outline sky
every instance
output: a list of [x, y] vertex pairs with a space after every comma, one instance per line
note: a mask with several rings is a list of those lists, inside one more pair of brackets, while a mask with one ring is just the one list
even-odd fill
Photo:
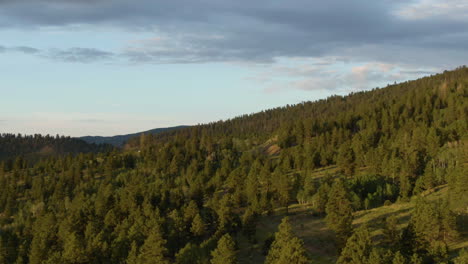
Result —
[[327, 1], [285, 0], [134, 0], [0, 0], [0, 133], [44, 134], [77, 136], [92, 135], [106, 136], [130, 133], [161, 127], [207, 123], [284, 105], [316, 100], [337, 94], [341, 95], [422, 77], [468, 64], [468, 1], [464, 0], [365, 0], [331, 0]]

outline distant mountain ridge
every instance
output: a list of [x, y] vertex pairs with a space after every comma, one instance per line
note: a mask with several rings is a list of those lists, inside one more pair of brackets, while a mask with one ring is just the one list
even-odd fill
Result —
[[75, 155], [81, 153], [92, 153], [105, 152], [113, 149], [113, 146], [106, 144], [92, 144], [78, 138], [74, 138], [67, 136], [57, 136], [34, 134], [36, 135], [31, 135], [11, 134], [5, 133], [0, 135], [0, 161], [5, 160], [15, 160], [19, 155], [23, 159], [33, 163], [43, 158], [52, 157], [71, 155]]
[[188, 127], [189, 126], [182, 125], [180, 126], [162, 128], [158, 128], [136, 133], [121, 135], [111, 136], [107, 137], [99, 136], [89, 136], [79, 137], [79, 139], [83, 140], [89, 143], [100, 144], [109, 144], [117, 147], [121, 147], [130, 139], [141, 135], [142, 134], [159, 134], [159, 133], [171, 131]]

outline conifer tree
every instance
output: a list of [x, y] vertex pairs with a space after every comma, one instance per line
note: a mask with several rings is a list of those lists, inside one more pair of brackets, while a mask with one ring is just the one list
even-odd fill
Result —
[[313, 206], [315, 210], [318, 214], [324, 214], [326, 210], [326, 206], [327, 204], [330, 191], [330, 187], [331, 188], [329, 184], [325, 182], [323, 182], [318, 189], [317, 193], [313, 196], [312, 201]]
[[441, 201], [431, 202], [423, 198], [419, 198], [416, 203], [416, 205], [411, 217], [408, 227], [414, 234], [414, 238], [415, 242], [413, 246], [418, 250], [429, 251], [429, 253], [433, 258], [440, 259], [445, 259], [447, 255], [447, 243], [450, 238], [456, 236], [457, 234], [454, 216], [449, 209], [447, 204]]
[[237, 263], [236, 252], [235, 244], [232, 238], [229, 234], [226, 234], [221, 237], [219, 241], [216, 249], [212, 251], [211, 256], [212, 254], [211, 264], [233, 264]]
[[89, 261], [84, 249], [84, 245], [82, 241], [80, 241], [80, 239], [74, 232], [69, 234], [68, 235], [64, 243], [64, 247], [62, 256], [64, 260], [68, 263], [86, 263]]
[[193, 221], [191, 225], [190, 231], [194, 236], [201, 237], [205, 234], [206, 229], [205, 224], [200, 214], [197, 214], [193, 219]]
[[364, 226], [356, 230], [352, 236], [347, 240], [345, 248], [343, 249], [339, 258], [336, 264], [352, 264], [367, 263], [372, 249], [372, 244], [371, 237], [368, 228]]
[[454, 260], [454, 264], [464, 264], [468, 263], [468, 250], [464, 249], [463, 249], [459, 251], [459, 255]]
[[393, 255], [390, 251], [385, 251], [381, 248], [373, 247], [368, 259], [367, 264], [382, 264], [391, 262], [391, 257], [392, 259]]
[[245, 195], [246, 193], [247, 202], [252, 206], [257, 207], [259, 202], [259, 191], [260, 183], [259, 185], [257, 174], [252, 171], [248, 175], [246, 181]]
[[154, 227], [156, 228], [152, 228], [149, 234], [144, 243], [140, 249], [140, 252], [138, 256], [138, 263], [141, 264], [148, 263], [169, 264], [167, 257], [166, 259], [167, 249], [165, 248], [166, 240], [162, 236], [160, 232], [158, 227]]
[[392, 215], [385, 219], [385, 224], [383, 230], [384, 241], [391, 247], [395, 248], [400, 239], [400, 233], [398, 229], [398, 218], [394, 215]]
[[393, 264], [406, 264], [407, 262], [405, 258], [400, 252], [401, 251], [397, 251], [394, 255], [394, 257], [392, 263]]
[[292, 188], [293, 187], [291, 181], [286, 173], [281, 170], [279, 170], [279, 172], [275, 171], [275, 184], [279, 202], [281, 206], [286, 207], [286, 211], [288, 212], [288, 210], [289, 204], [291, 200]]
[[413, 264], [422, 264], [423, 262], [422, 258], [420, 257], [419, 256], [417, 253], [415, 253], [411, 256], [410, 263]]
[[351, 233], [352, 229], [352, 219], [353, 221], [351, 203], [348, 197], [348, 192], [342, 180], [339, 179], [334, 182], [332, 186], [329, 194], [329, 198], [326, 207], [326, 211], [327, 215], [325, 219], [328, 227], [335, 232], [337, 244], [338, 248], [342, 248], [345, 244], [347, 239]]
[[280, 264], [284, 263], [299, 264], [303, 264], [308, 263], [308, 260], [305, 249], [303, 245], [303, 241], [295, 236], [292, 230], [292, 228], [289, 222], [289, 218], [285, 216], [279, 226], [278, 231], [275, 235], [274, 241], [271, 246], [265, 261], [265, 264]]
[[137, 245], [135, 241], [133, 241], [131, 245], [131, 248], [129, 252], [126, 260], [126, 264], [138, 264], [138, 250]]
[[339, 166], [345, 175], [350, 176], [354, 174], [355, 168], [355, 154], [353, 150], [349, 145], [350, 144], [343, 143], [345, 144], [342, 144], [338, 152], [338, 155], [337, 162]]
[[48, 253], [52, 250], [52, 246], [56, 239], [56, 218], [51, 214], [47, 214], [42, 217], [37, 219], [34, 226], [34, 234], [30, 249], [29, 256], [30, 263], [35, 264], [39, 264], [46, 260]]
[[190, 264], [199, 263], [200, 254], [200, 250], [198, 246], [194, 244], [190, 243], [189, 242], [186, 246], [179, 250], [179, 251], [175, 256], [177, 264]]

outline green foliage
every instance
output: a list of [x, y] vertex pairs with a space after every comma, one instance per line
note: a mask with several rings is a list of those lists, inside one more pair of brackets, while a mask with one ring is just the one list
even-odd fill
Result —
[[382, 264], [391, 263], [393, 258], [393, 253], [390, 251], [386, 251], [382, 249], [377, 247], [373, 247], [371, 252], [367, 261], [368, 264]]
[[383, 233], [384, 239], [383, 238], [384, 243], [385, 243], [392, 248], [396, 248], [401, 238], [401, 233], [398, 228], [398, 218], [394, 215], [392, 215], [385, 219], [385, 224], [383, 229]]
[[368, 263], [369, 259], [372, 249], [372, 244], [371, 237], [369, 231], [366, 227], [361, 227], [355, 231], [351, 237], [347, 240], [345, 248], [343, 249], [339, 258], [336, 264], [359, 264]]
[[464, 249], [463, 249], [459, 252], [459, 256], [454, 259], [454, 264], [463, 264], [468, 263], [468, 250]]
[[350, 180], [350, 188], [357, 196], [363, 203], [363, 208], [359, 205], [356, 209], [369, 209], [380, 206], [386, 201], [395, 201], [398, 195], [398, 188], [382, 176], [376, 175], [371, 175], [366, 174], [362, 175], [357, 175]]
[[64, 261], [68, 263], [86, 263], [89, 261], [86, 254], [84, 246], [85, 246], [83, 241], [74, 233], [70, 233], [64, 242], [63, 248], [64, 247], [62, 256]]
[[349, 192], [345, 186], [344, 182], [340, 178], [333, 183], [330, 192], [328, 201], [326, 205], [326, 222], [328, 227], [335, 232], [336, 236], [337, 245], [340, 249], [345, 245], [346, 241], [350, 235], [352, 230], [352, 222], [353, 218], [352, 214], [353, 210], [349, 198]]
[[137, 259], [137, 263], [162, 263], [160, 264], [170, 263], [166, 256], [167, 254], [167, 249], [165, 248], [166, 240], [162, 236], [159, 230], [160, 229], [156, 227], [152, 228], [148, 236], [141, 247]]
[[338, 151], [337, 163], [345, 175], [346, 175], [350, 176], [354, 174], [356, 165], [355, 164], [355, 155], [353, 150], [349, 145], [349, 144], [343, 143]]
[[447, 243], [457, 235], [456, 225], [454, 216], [448, 207], [446, 202], [440, 201], [431, 202], [426, 200], [423, 198], [419, 198], [416, 203], [416, 205], [410, 221], [402, 239], [408, 244], [409, 242], [414, 252], [420, 252], [437, 262], [441, 262], [447, 259], [448, 255]]
[[265, 261], [266, 264], [273, 264], [288, 263], [303, 264], [308, 263], [307, 255], [302, 241], [293, 234], [291, 226], [287, 217], [282, 220], [282, 221], [278, 228], [278, 232], [275, 233], [274, 240], [272, 243]]
[[313, 196], [312, 201], [313, 206], [315, 210], [318, 214], [324, 214], [326, 210], [326, 207], [328, 200], [330, 190], [330, 186], [325, 182], [326, 183], [322, 183], [318, 189], [317, 193]]
[[200, 249], [197, 245], [190, 243], [189, 243], [184, 247], [175, 255], [176, 261], [177, 264], [188, 264], [201, 263], [201, 254]]
[[224, 234], [226, 235], [222, 236], [218, 242], [218, 246], [217, 247], [211, 254], [212, 255], [211, 264], [233, 264], [237, 263], [236, 252], [235, 243], [232, 238], [229, 234]]
[[399, 252], [401, 251], [397, 251], [394, 255], [394, 257], [392, 263], [393, 264], [406, 264], [407, 262], [406, 258]]
[[[449, 193], [449, 199], [451, 207], [456, 209], [460, 211], [467, 210], [468, 200], [468, 175], [466, 165], [460, 165], [455, 167], [448, 178], [448, 182], [450, 190]], [[468, 152], [465, 148], [465, 152]]]
[[[101, 145], [89, 144], [80, 139], [56, 135], [55, 137], [50, 135], [43, 136], [38, 134], [30, 135], [0, 134], [0, 161], [4, 160], [8, 160], [7, 170], [14, 169], [22, 169], [28, 167], [28, 162], [36, 162], [42, 158], [46, 158], [51, 156], [55, 156], [84, 153], [95, 153], [113, 150], [111, 146], [102, 144]], [[12, 157], [18, 157], [12, 160], [11, 159]]]
[[193, 235], [198, 237], [202, 237], [205, 235], [206, 229], [205, 224], [200, 214], [197, 214], [193, 219], [193, 221], [190, 230]]
[[[124, 150], [110, 149], [65, 137], [0, 135], [0, 263], [141, 263], [158, 258], [162, 263], [179, 259], [183, 263], [195, 255], [197, 263], [208, 263], [219, 237], [225, 233], [236, 234], [253, 250], [264, 245], [266, 250], [272, 245], [259, 230], [261, 222], [257, 223], [256, 217], [266, 218], [283, 212], [280, 207], [292, 208], [291, 204], [300, 203], [309, 208], [317, 221], [327, 212], [326, 222], [337, 236], [338, 248], [343, 247], [351, 231], [352, 211], [373, 208], [389, 203], [398, 206], [398, 202], [412, 199], [416, 195], [424, 196], [443, 184], [448, 184], [448, 201], [432, 203], [422, 201], [410, 215], [411, 219], [400, 240], [396, 220], [389, 216], [381, 241], [384, 248], [400, 251], [408, 262], [416, 252], [425, 262], [446, 261], [451, 254], [446, 245], [451, 245], [460, 237], [455, 229], [455, 213], [462, 224], [467, 202], [467, 172], [468, 68], [460, 69], [384, 88], [268, 110], [223, 121], [147, 135], [130, 140]], [[388, 251], [373, 248], [369, 254], [369, 263], [392, 263]], [[301, 240], [291, 237], [291, 245], [284, 249], [285, 257], [299, 251], [298, 256], [305, 256]]]

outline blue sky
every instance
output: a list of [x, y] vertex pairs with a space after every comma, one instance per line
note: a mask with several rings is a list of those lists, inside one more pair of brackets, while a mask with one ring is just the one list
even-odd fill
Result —
[[177, 0], [173, 1], [143, 0], [133, 2], [96, 0], [79, 1], [35, 0], [1, 0], [0, 6], [0, 132], [31, 134], [63, 134], [72, 136], [125, 134], [160, 127], [197, 124], [229, 118], [278, 106], [323, 98], [333, 94], [346, 94], [350, 92], [384, 86], [390, 83], [417, 78], [465, 64], [468, 58], [465, 45], [468, 41], [468, 4], [460, 0], [440, 1], [432, 0], [410, 1], [356, 1], [334, 0], [321, 3], [310, 1], [244, 1], [207, 0], [199, 1]]

